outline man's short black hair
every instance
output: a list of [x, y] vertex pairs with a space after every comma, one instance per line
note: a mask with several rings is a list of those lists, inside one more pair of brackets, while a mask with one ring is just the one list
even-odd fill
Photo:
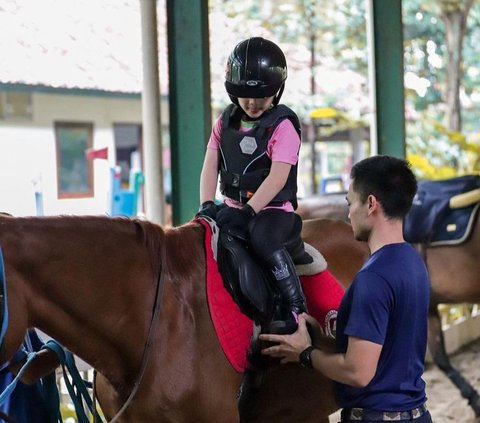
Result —
[[377, 155], [365, 159], [357, 163], [353, 166], [350, 174], [352, 181], [354, 191], [360, 194], [360, 198], [362, 202], [366, 201], [369, 195], [374, 195], [381, 204], [383, 208], [385, 215], [391, 218], [403, 218], [408, 213], [417, 190], [417, 182], [409, 164], [406, 160], [384, 155]]

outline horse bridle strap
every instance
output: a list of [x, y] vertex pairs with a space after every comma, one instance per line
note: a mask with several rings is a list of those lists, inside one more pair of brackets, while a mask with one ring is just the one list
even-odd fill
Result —
[[139, 387], [144, 375], [147, 366], [152, 344], [152, 339], [159, 320], [160, 305], [162, 301], [165, 275], [166, 271], [166, 239], [164, 239], [161, 254], [161, 267], [157, 282], [155, 300], [147, 338], [145, 344], [140, 369], [138, 373], [131, 392], [129, 396], [121, 408], [109, 423], [113, 423], [117, 422], [119, 418], [128, 407], [133, 399]]

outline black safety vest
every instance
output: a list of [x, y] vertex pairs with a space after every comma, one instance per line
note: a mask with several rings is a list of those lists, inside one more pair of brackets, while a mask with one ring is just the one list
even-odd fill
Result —
[[[232, 104], [226, 108], [222, 115], [222, 123], [220, 141], [220, 188], [222, 195], [245, 204], [253, 195], [270, 172], [272, 161], [267, 155], [267, 145], [276, 127], [285, 119], [290, 119], [299, 136], [301, 136], [301, 127], [298, 117], [291, 109], [284, 105], [279, 105], [264, 113], [251, 130], [247, 131], [240, 131], [240, 122], [243, 112], [237, 105]], [[286, 183], [282, 190], [273, 198], [269, 205], [278, 206], [289, 200], [295, 209], [297, 208], [297, 164], [292, 166]]]

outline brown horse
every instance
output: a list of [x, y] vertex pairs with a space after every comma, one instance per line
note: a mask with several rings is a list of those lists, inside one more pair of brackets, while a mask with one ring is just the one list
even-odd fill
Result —
[[[461, 392], [462, 396], [467, 399], [476, 416], [480, 416], [480, 396], [467, 380], [452, 365], [446, 351], [438, 308], [438, 304], [475, 303], [480, 302], [480, 214], [477, 212], [470, 237], [463, 244], [447, 246], [440, 246], [418, 245], [423, 255], [429, 271], [431, 282], [431, 303], [429, 317], [429, 333], [428, 346], [434, 362], [452, 381]], [[326, 197], [300, 201], [298, 210], [303, 218], [320, 218], [327, 217], [348, 220], [348, 207], [345, 201], [341, 204], [338, 197]], [[478, 189], [474, 196], [470, 196], [478, 202]], [[461, 195], [457, 196], [458, 200]]]
[[[107, 217], [63, 217], [17, 218], [0, 216], [0, 245], [3, 251], [6, 273], [9, 323], [0, 354], [1, 362], [8, 360], [21, 344], [28, 327], [37, 327], [56, 339], [98, 371], [97, 384], [98, 399], [106, 417], [110, 420], [127, 400], [134, 387], [138, 386], [135, 396], [117, 421], [130, 423], [169, 422], [183, 423], [198, 422], [232, 423], [238, 421], [237, 395], [242, 376], [233, 369], [225, 357], [216, 336], [210, 317], [205, 294], [205, 253], [203, 245], [204, 229], [197, 223], [190, 223], [176, 228], [164, 229], [149, 222]], [[328, 415], [337, 410], [332, 393], [332, 382], [319, 374], [301, 368], [297, 365], [272, 366], [266, 375], [255, 422], [328, 422]], [[306, 241], [319, 249], [328, 261], [330, 272], [343, 284], [349, 283], [368, 255], [367, 246], [354, 240], [350, 226], [342, 221], [317, 220], [305, 222], [303, 235]], [[159, 315], [152, 321], [153, 310], [159, 308]]]
[[348, 221], [348, 208], [346, 205], [346, 193], [340, 193], [338, 194], [330, 194], [300, 199], [298, 203], [298, 208], [296, 211], [304, 220], [317, 218], [328, 219], [339, 219], [344, 221]]

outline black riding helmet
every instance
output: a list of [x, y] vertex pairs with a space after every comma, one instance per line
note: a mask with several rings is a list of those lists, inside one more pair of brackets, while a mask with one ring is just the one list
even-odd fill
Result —
[[262, 98], [276, 95], [273, 104], [277, 105], [283, 92], [284, 86], [284, 82], [287, 77], [287, 66], [286, 59], [282, 51], [275, 43], [260, 37], [252, 37], [237, 44], [231, 53], [227, 61], [225, 87], [232, 101], [238, 105], [238, 97], [245, 98]]

